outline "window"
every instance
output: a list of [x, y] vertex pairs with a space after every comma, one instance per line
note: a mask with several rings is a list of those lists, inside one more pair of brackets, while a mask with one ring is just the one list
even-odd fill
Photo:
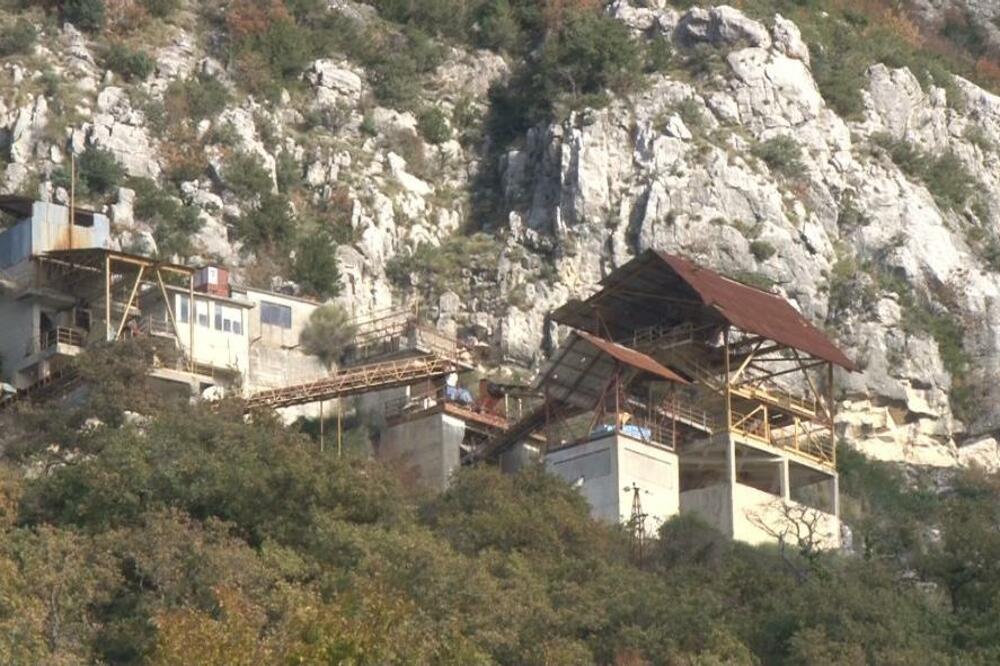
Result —
[[262, 324], [279, 326], [286, 329], [291, 329], [292, 325], [292, 307], [263, 301], [261, 303], [261, 322]]
[[188, 323], [190, 314], [189, 313], [189, 302], [187, 296], [178, 295], [176, 298], [175, 310], [178, 314], [178, 323]]
[[214, 305], [214, 312], [213, 325], [216, 330], [237, 335], [243, 335], [242, 309], [216, 302]]
[[201, 301], [195, 300], [195, 310], [197, 318], [197, 323], [201, 326], [208, 327], [210, 326], [209, 313], [209, 303], [205, 301]]
[[90, 310], [79, 308], [74, 309], [74, 326], [81, 329], [89, 331], [91, 326], [91, 314]]

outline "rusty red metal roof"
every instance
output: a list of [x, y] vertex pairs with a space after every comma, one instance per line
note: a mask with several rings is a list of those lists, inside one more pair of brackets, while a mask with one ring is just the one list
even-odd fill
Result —
[[573, 333], [602, 352], [622, 363], [635, 369], [669, 381], [686, 384], [689, 382], [647, 355], [614, 342], [609, 341], [583, 331], [577, 331]]
[[608, 383], [617, 376], [625, 387], [635, 382], [650, 379], [684, 383], [688, 382], [647, 355], [583, 331], [574, 331], [559, 349], [536, 381], [537, 388], [544, 389], [548, 399], [586, 410], [592, 409], [606, 394]]
[[552, 320], [578, 329], [600, 334], [607, 338], [627, 339], [643, 327], [686, 324], [701, 326], [730, 325], [850, 370], [856, 370], [854, 363], [821, 331], [807, 320], [782, 296], [733, 280], [682, 257], [648, 249], [611, 273], [602, 281], [603, 289], [584, 301], [570, 301], [552, 313]]
[[733, 326], [807, 353], [817, 358], [828, 361], [848, 370], [855, 370], [855, 365], [825, 334], [812, 324], [787, 301], [779, 295], [741, 283], [698, 265], [683, 257], [657, 252], [658, 256], [667, 264], [692, 288], [696, 291], [705, 305], [714, 309]]

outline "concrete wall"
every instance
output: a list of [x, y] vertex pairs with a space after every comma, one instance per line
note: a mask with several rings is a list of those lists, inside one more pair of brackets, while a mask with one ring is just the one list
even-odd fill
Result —
[[[741, 484], [736, 484], [731, 502], [729, 484], [725, 483], [680, 493], [680, 511], [685, 514], [694, 514], [731, 538], [753, 545], [778, 542], [776, 535], [790, 529], [791, 524], [783, 511], [783, 501], [781, 497]], [[840, 543], [840, 526], [836, 516], [828, 513], [817, 512], [821, 546], [825, 548], [837, 548]], [[801, 506], [793, 501], [785, 501], [793, 510]], [[794, 534], [789, 532], [788, 538], [794, 546]]]
[[733, 537], [733, 521], [732, 516], [729, 483], [715, 485], [691, 490], [680, 493], [679, 500], [681, 514], [695, 514], [705, 522], [729, 537]]
[[[241, 290], [241, 295], [254, 305], [249, 326], [250, 335], [257, 345], [274, 349], [289, 349], [297, 347], [300, 343], [300, 334], [307, 324], [312, 313], [319, 307], [318, 303], [281, 294], [247, 288]], [[291, 329], [269, 324], [261, 322], [261, 302], [268, 302], [289, 307], [291, 311]]]
[[[735, 492], [734, 531], [733, 538], [754, 545], [765, 543], [777, 543], [777, 538], [772, 533], [788, 532], [786, 539], [792, 546], [796, 545], [795, 534], [790, 521], [783, 510], [782, 499], [773, 495], [738, 483]], [[840, 525], [836, 516], [808, 508], [808, 519], [812, 520], [814, 516], [818, 519], [817, 534], [822, 548], [837, 548], [840, 544]], [[791, 508], [793, 516], [797, 516], [796, 510], [803, 507], [790, 499], [784, 503]]]
[[[249, 340], [248, 329], [249, 309], [238, 304], [212, 299], [205, 295], [195, 293], [195, 306], [189, 314], [195, 316], [194, 337], [194, 357], [197, 363], [217, 368], [239, 372], [245, 380], [249, 372]], [[185, 350], [190, 349], [191, 340], [189, 323], [182, 319], [182, 309], [181, 304], [187, 300], [187, 293], [168, 292], [172, 300], [172, 306], [178, 327], [178, 340]], [[240, 321], [241, 333], [215, 329], [215, 308], [220, 304], [226, 306], [226, 311], [232, 319]], [[169, 324], [169, 318], [164, 304], [159, 299], [144, 305], [144, 314], [154, 317]], [[199, 323], [196, 316], [200, 312], [208, 314], [208, 326]]]
[[92, 214], [93, 223], [88, 226], [81, 225], [79, 217], [70, 233], [70, 211], [68, 207], [46, 202], [34, 202], [31, 217], [22, 221], [0, 234], [0, 268], [14, 265], [34, 255], [51, 250], [95, 248], [110, 248], [110, 226], [107, 217], [98, 213]]
[[593, 517], [612, 522], [627, 522], [631, 517], [633, 493], [626, 490], [634, 484], [640, 488], [640, 496], [643, 512], [647, 514], [646, 530], [652, 534], [663, 522], [680, 511], [678, 494], [679, 484], [677, 456], [671, 451], [617, 435], [605, 437], [553, 451], [546, 456], [546, 466], [552, 473], [577, 486], [590, 505]]
[[404, 478], [419, 485], [436, 490], [444, 490], [448, 485], [452, 472], [460, 466], [460, 447], [465, 435], [465, 426], [462, 421], [446, 414], [436, 413], [389, 426], [382, 431], [377, 453], [378, 458], [401, 472]]
[[571, 484], [576, 486], [589, 503], [593, 517], [611, 522], [618, 522], [621, 517], [621, 498], [623, 485], [618, 480], [618, 457], [615, 444], [615, 437], [612, 436], [549, 452], [546, 457], [546, 466], [548, 470]]
[[10, 383], [21, 389], [27, 384], [15, 378], [14, 374], [28, 356], [33, 342], [38, 336], [38, 323], [37, 306], [29, 301], [15, 301], [8, 295], [0, 294], [0, 359], [2, 359], [2, 371], [0, 375], [4, 382]]

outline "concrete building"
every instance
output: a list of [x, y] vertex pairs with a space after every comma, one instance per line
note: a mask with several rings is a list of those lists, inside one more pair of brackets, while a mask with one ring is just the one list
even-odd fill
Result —
[[225, 268], [210, 266], [199, 270], [112, 249], [108, 219], [101, 214], [18, 197], [0, 197], [0, 211], [15, 220], [0, 236], [0, 380], [17, 390], [28, 391], [70, 370], [70, 360], [91, 344], [137, 335], [151, 336], [158, 346], [157, 363], [150, 373], [154, 380], [199, 394], [212, 386], [248, 392], [324, 377], [327, 369], [298, 349], [300, 332], [319, 304], [287, 295], [234, 287]]
[[[532, 432], [544, 432], [547, 467], [580, 488], [598, 518], [626, 521], [626, 499], [639, 500], [647, 531], [677, 513], [695, 514], [730, 537], [753, 544], [809, 538], [813, 547], [837, 548], [840, 540], [838, 485], [834, 428], [834, 367], [853, 372], [853, 363], [782, 297], [740, 283], [672, 255], [648, 251], [610, 274], [591, 298], [567, 303], [552, 314], [552, 320], [575, 330], [536, 382], [544, 396], [543, 405], [487, 442], [474, 456], [479, 459], [500, 457]], [[646, 386], [636, 379], [639, 368], [664, 380], [660, 388]], [[637, 507], [628, 503], [628, 517], [632, 519]]]

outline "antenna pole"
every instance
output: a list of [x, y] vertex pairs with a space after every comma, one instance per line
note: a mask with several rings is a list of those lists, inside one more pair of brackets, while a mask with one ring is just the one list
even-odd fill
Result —
[[320, 415], [319, 419], [320, 439], [320, 452], [323, 453], [325, 448], [324, 407], [324, 401], [320, 400]]
[[69, 248], [73, 250], [73, 228], [75, 224], [75, 186], [76, 178], [75, 155], [71, 150], [70, 157], [70, 165], [71, 169], [70, 180], [70, 187], [69, 236]]

